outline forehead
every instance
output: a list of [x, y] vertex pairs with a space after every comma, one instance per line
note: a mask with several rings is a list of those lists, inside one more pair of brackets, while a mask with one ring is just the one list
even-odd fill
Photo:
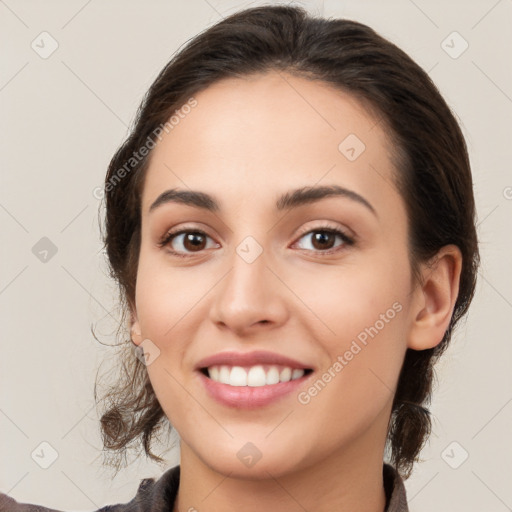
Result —
[[353, 96], [325, 83], [295, 76], [282, 72], [269, 72], [246, 77], [221, 80], [194, 96], [197, 106], [183, 110], [175, 119], [180, 119], [162, 138], [153, 150], [145, 181], [142, 205], [144, 213], [148, 211], [151, 203], [163, 190], [178, 187], [204, 191], [220, 197], [228, 197], [239, 202], [254, 198], [260, 194], [272, 194], [276, 189], [283, 190], [325, 182], [339, 184], [376, 197], [382, 190], [383, 180], [390, 184], [393, 168], [390, 159], [390, 144], [378, 120]]

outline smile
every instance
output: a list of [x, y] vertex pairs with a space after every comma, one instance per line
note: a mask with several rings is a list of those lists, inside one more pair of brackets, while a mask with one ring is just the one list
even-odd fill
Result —
[[197, 363], [195, 369], [206, 395], [221, 405], [231, 408], [252, 410], [271, 405], [281, 400], [295, 396], [298, 392], [315, 373], [315, 368], [306, 363], [281, 354], [265, 351], [240, 352], [226, 351], [206, 357]]
[[305, 369], [292, 368], [288, 366], [276, 365], [256, 365], [247, 367], [222, 365], [213, 365], [209, 367], [201, 369], [202, 373], [214, 381], [234, 387], [258, 387], [269, 386], [296, 380], [301, 378], [313, 370]]

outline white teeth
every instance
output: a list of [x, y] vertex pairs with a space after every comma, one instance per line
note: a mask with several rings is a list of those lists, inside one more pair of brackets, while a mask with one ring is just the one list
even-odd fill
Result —
[[232, 386], [247, 386], [247, 374], [245, 370], [241, 367], [236, 366], [231, 369], [229, 384]]
[[279, 370], [278, 368], [274, 366], [275, 367], [270, 367], [266, 375], [266, 384], [269, 385], [275, 384], [279, 383]]
[[212, 366], [208, 368], [208, 374], [211, 379], [218, 382], [236, 387], [248, 386], [253, 387], [259, 387], [267, 385], [271, 385], [301, 378], [305, 373], [304, 369], [293, 369], [289, 367], [285, 367], [273, 365], [267, 366], [257, 365], [247, 368], [239, 366], [232, 366], [223, 365], [219, 366]]
[[285, 382], [290, 381], [292, 376], [292, 372], [291, 368], [287, 367], [285, 367], [281, 372], [279, 378], [281, 382]]
[[305, 373], [303, 369], [294, 369], [292, 373], [291, 379], [294, 380], [302, 377], [304, 374]]
[[258, 387], [266, 385], [266, 375], [263, 366], [259, 365], [257, 366], [251, 367], [248, 373], [247, 380], [247, 385], [253, 387]]
[[212, 379], [212, 380], [219, 381], [219, 368], [218, 366], [214, 366], [210, 368], [209, 369], [209, 374]]
[[[229, 367], [225, 366], [221, 366], [219, 372], [218, 381], [225, 384], [229, 384], [230, 382], [230, 371]], [[211, 374], [210, 377], [212, 378]]]

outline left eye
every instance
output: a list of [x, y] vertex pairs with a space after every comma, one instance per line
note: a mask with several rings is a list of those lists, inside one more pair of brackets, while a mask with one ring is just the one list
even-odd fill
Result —
[[[344, 245], [351, 245], [355, 242], [340, 230], [331, 228], [316, 228], [302, 235], [299, 240], [303, 238], [309, 237], [311, 241], [310, 244], [313, 248], [305, 248], [305, 250], [311, 250], [331, 254], [333, 248], [336, 249]], [[337, 246], [333, 247], [333, 244], [336, 238], [342, 239], [342, 243]]]

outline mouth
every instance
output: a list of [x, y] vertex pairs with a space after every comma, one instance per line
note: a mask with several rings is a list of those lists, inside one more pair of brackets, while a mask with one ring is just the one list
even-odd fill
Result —
[[224, 352], [211, 356], [199, 362], [195, 368], [208, 395], [222, 405], [239, 409], [252, 409], [259, 408], [269, 405], [286, 396], [290, 396], [302, 386], [314, 371], [313, 367], [282, 355], [263, 351], [258, 351], [247, 353]]
[[246, 366], [216, 365], [200, 368], [200, 372], [208, 378], [216, 382], [234, 387], [257, 387], [270, 386], [296, 380], [310, 374], [313, 370], [310, 368], [292, 368], [291, 366], [275, 365], [260, 365]]

